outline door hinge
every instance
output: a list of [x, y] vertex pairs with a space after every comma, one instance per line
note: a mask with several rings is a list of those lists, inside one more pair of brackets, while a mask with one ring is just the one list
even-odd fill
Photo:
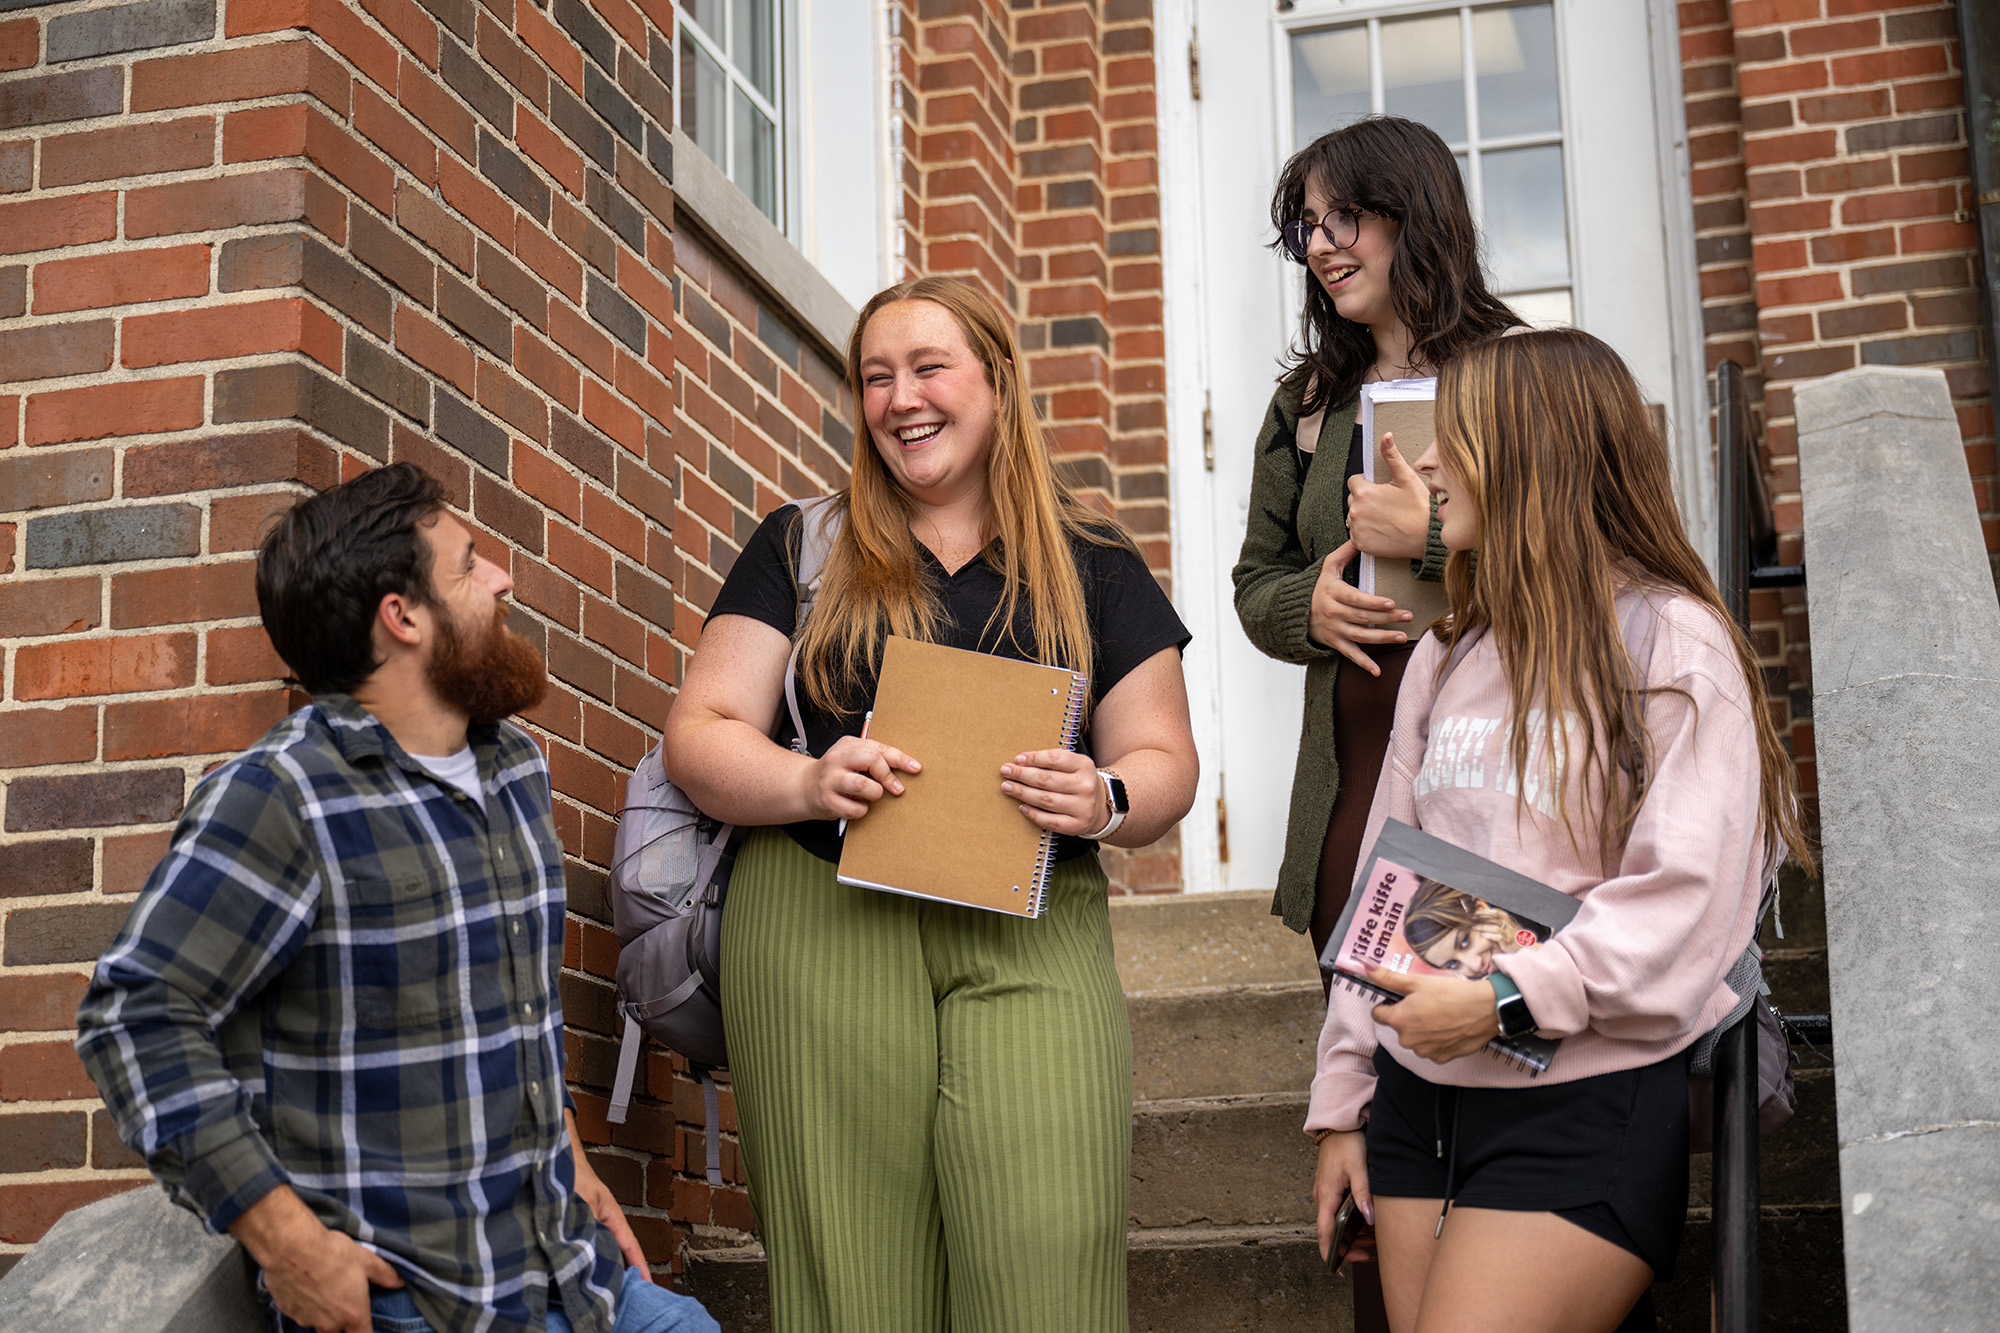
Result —
[[1226, 801], [1226, 795], [1219, 794], [1216, 803], [1216, 811], [1218, 835], [1218, 860], [1225, 865], [1230, 858]]
[[1202, 97], [1200, 57], [1198, 43], [1198, 36], [1191, 36], [1188, 49], [1188, 59], [1191, 95], [1192, 100], [1199, 101]]
[[1205, 402], [1202, 418], [1203, 453], [1205, 469], [1212, 472], [1215, 468], [1215, 460], [1212, 403], [1212, 392], [1205, 390]]

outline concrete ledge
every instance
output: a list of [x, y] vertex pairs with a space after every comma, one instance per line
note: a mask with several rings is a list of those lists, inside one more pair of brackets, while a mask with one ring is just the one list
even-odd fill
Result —
[[195, 1216], [171, 1203], [161, 1188], [143, 1186], [66, 1214], [0, 1283], [0, 1330], [40, 1333], [262, 1333], [266, 1326], [248, 1257], [234, 1239], [209, 1235]]
[[1308, 937], [1290, 931], [1270, 913], [1271, 895], [1268, 889], [1113, 899], [1110, 906], [1114, 951], [1123, 989], [1129, 994], [1196, 987], [1318, 981], [1317, 967]]
[[859, 313], [696, 144], [678, 128], [673, 131], [673, 160], [675, 168], [676, 218], [692, 225], [711, 244], [719, 248], [801, 326], [837, 368], [845, 364], [847, 342]]
[[2000, 1300], [2000, 1203], [2000, 1051], [1984, 1035], [2000, 1005], [2000, 979], [1988, 942], [2000, 929], [2000, 814], [1982, 749], [2000, 729], [2000, 616], [1955, 416], [1941, 371], [1866, 367], [1802, 385], [1796, 391], [1832, 1015], [1839, 1042], [1837, 1113], [1850, 1327], [1856, 1332], [1990, 1328]]

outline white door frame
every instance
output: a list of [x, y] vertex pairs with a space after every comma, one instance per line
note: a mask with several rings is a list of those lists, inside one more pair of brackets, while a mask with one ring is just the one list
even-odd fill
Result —
[[[1203, 426], [1211, 394], [1209, 299], [1202, 127], [1187, 58], [1201, 0], [1157, 0], [1155, 17], [1165, 312], [1174, 595], [1194, 638], [1185, 659], [1195, 739], [1204, 762], [1193, 808], [1181, 827], [1184, 885], [1190, 892], [1230, 887], [1219, 835], [1218, 813], [1225, 791], [1221, 643], [1224, 635], [1239, 635], [1228, 572], [1237, 552], [1220, 549], [1217, 507], [1222, 498]], [[1621, 185], [1656, 212], [1666, 267], [1664, 301], [1655, 308], [1668, 349], [1646, 387], [1665, 407], [1675, 481], [1691, 541], [1712, 562], [1715, 529], [1713, 464], [1708, 425], [1709, 400], [1696, 259], [1676, 12], [1671, 0], [1555, 0], [1566, 144], [1578, 143], [1579, 111], [1603, 114], [1599, 99], [1644, 103], [1656, 130], [1654, 162], [1636, 162]], [[1273, 135], [1290, 102], [1280, 97], [1291, 76], [1283, 29], [1329, 18], [1385, 17], [1434, 9], [1438, 0], [1303, 0], [1283, 17], [1270, 12], [1267, 0], [1241, 0], [1269, 28], [1269, 65], [1260, 70], [1205, 68], [1206, 80], [1254, 78], [1271, 90]], [[1604, 86], [1607, 73], [1572, 59], [1589, 27], [1612, 5], [1643, 9], [1650, 57], [1650, 89]], [[1593, 324], [1586, 284], [1601, 283], [1603, 246], [1593, 247], [1576, 223], [1579, 183], [1572, 171], [1565, 187], [1571, 201], [1572, 277], [1579, 323]], [[1276, 157], [1277, 139], [1251, 150]], [[1216, 421], [1215, 430], [1239, 430], [1243, 423]]]

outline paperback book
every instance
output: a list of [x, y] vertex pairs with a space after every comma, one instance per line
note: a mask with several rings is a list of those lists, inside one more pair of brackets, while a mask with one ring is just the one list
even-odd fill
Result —
[[[1365, 868], [1320, 960], [1320, 968], [1348, 990], [1394, 1003], [1402, 997], [1368, 980], [1369, 967], [1411, 975], [1457, 977], [1482, 986], [1501, 958], [1539, 947], [1573, 919], [1580, 904], [1566, 894], [1398, 821], [1388, 819], [1366, 859]], [[1559, 1040], [1531, 1035], [1490, 1040], [1487, 1051], [1536, 1075], [1546, 1070]]]

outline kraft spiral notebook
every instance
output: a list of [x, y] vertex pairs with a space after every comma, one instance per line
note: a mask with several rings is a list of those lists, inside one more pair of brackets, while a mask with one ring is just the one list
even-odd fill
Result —
[[[1380, 447], [1383, 433], [1393, 434], [1398, 453], [1412, 467], [1435, 440], [1434, 411], [1437, 379], [1417, 378], [1365, 384], [1360, 391], [1359, 415], [1363, 441], [1363, 471], [1370, 480], [1386, 485], [1392, 473]], [[1379, 558], [1365, 554], [1360, 557], [1359, 588], [1364, 592], [1393, 599], [1398, 608], [1413, 611], [1412, 620], [1400, 626], [1414, 644], [1431, 624], [1450, 609], [1442, 583], [1419, 580], [1408, 558]]]
[[891, 636], [887, 642], [867, 735], [919, 759], [923, 772], [903, 775], [905, 793], [876, 800], [866, 816], [848, 822], [837, 878], [842, 883], [1032, 918], [1042, 915], [1055, 839], [1021, 814], [1018, 801], [1001, 793], [1000, 767], [1026, 751], [1074, 747], [1086, 700], [1087, 676], [1069, 670]]
[[[1394, 819], [1386, 821], [1320, 960], [1321, 969], [1351, 991], [1395, 1001], [1401, 997], [1367, 980], [1365, 969], [1371, 965], [1407, 974], [1460, 977], [1481, 984], [1502, 957], [1540, 946], [1573, 919], [1581, 905], [1568, 895]], [[1534, 1073], [1545, 1072], [1559, 1040], [1530, 1035], [1490, 1040], [1485, 1050]]]

